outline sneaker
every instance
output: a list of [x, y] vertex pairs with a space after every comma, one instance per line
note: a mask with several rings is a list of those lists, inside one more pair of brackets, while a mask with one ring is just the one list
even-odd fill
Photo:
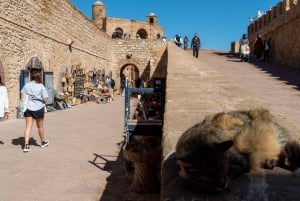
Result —
[[42, 144], [39, 146], [43, 147], [47, 147], [49, 145], [49, 141], [47, 140], [42, 141]]
[[23, 151], [23, 152], [27, 152], [31, 151], [29, 144], [25, 144]]

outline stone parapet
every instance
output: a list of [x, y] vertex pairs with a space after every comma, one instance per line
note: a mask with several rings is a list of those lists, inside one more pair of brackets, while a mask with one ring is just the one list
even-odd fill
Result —
[[[199, 59], [195, 59], [192, 55], [187, 54], [172, 43], [168, 45], [168, 71], [166, 85], [166, 100], [163, 131], [163, 156], [161, 176], [161, 201], [176, 200], [243, 200], [243, 190], [246, 196], [249, 190], [242, 187], [248, 188], [249, 185], [247, 176], [241, 178], [232, 189], [232, 191], [220, 196], [216, 195], [210, 196], [205, 195], [191, 189], [188, 184], [183, 181], [178, 175], [179, 168], [176, 164], [175, 149], [178, 138], [190, 127], [196, 123], [201, 122], [206, 115], [223, 111], [240, 110], [247, 110], [253, 108], [264, 108], [272, 110], [269, 105], [238, 86], [238, 85], [229, 80], [225, 76], [208, 66]], [[276, 114], [276, 121], [285, 128], [294, 133], [300, 132], [298, 128], [285, 118]]]
[[[258, 34], [262, 36], [263, 40], [269, 40], [271, 37], [271, 42], [270, 59], [274, 62], [293, 66], [300, 67], [300, 60], [299, 56], [300, 48], [299, 38], [300, 22], [299, 24], [300, 16], [300, 7], [299, 1], [293, 0], [284, 0], [268, 10], [262, 16], [258, 17], [251, 22], [248, 27], [248, 32], [251, 50], [254, 50], [254, 44], [256, 37]], [[254, 51], [251, 51], [252, 57]]]

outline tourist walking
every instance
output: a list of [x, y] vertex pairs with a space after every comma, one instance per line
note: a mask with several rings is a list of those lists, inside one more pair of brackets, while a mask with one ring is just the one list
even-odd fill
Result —
[[183, 40], [184, 46], [185, 51], [188, 47], [188, 43], [189, 41], [187, 36], [185, 36]]
[[33, 70], [31, 73], [31, 81], [25, 84], [21, 91], [21, 96], [22, 100], [26, 95], [28, 99], [27, 109], [24, 113], [24, 117], [25, 119], [26, 125], [24, 133], [24, 147], [22, 151], [27, 152], [31, 151], [29, 144], [29, 138], [31, 130], [34, 120], [36, 121], [36, 124], [41, 142], [41, 147], [45, 147], [49, 145], [49, 141], [45, 139], [44, 128], [44, 120], [45, 104], [47, 103], [48, 99], [48, 95], [47, 91], [45, 87], [42, 83], [42, 75], [40, 70]]
[[199, 37], [197, 33], [195, 33], [193, 39], [192, 37], [191, 46], [193, 50], [193, 56], [197, 58], [198, 58], [199, 50], [201, 46], [201, 42]]
[[177, 33], [174, 40], [175, 42], [175, 44], [179, 47], [181, 47], [181, 43], [180, 38], [181, 38]]
[[247, 35], [245, 34], [243, 34], [242, 37], [239, 42], [240, 46], [239, 48], [240, 56], [242, 62], [245, 61], [249, 61], [250, 48], [249, 47], [249, 40]]
[[115, 86], [115, 81], [111, 78], [113, 77], [107, 77], [106, 79], [106, 83], [108, 90], [108, 91], [110, 95], [109, 102], [110, 102], [112, 101], [114, 97], [113, 95], [113, 91]]
[[8, 119], [9, 111], [9, 103], [7, 90], [2, 81], [1, 75], [0, 77], [0, 121], [3, 121]]

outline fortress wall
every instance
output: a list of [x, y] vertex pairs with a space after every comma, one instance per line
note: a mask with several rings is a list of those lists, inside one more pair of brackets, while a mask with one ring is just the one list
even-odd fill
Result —
[[[116, 75], [113, 77], [120, 77], [121, 69], [126, 65], [130, 64], [134, 65], [139, 68], [140, 75], [146, 76], [148, 78], [147, 81], [153, 77], [160, 77], [165, 78], [167, 75], [167, 69], [166, 71], [168, 61], [167, 52], [167, 46], [163, 44], [161, 40], [152, 40], [130, 39], [127, 40], [123, 39], [114, 39], [113, 47], [116, 59], [115, 60], [114, 66], [116, 66], [116, 71], [115, 69]], [[132, 58], [127, 58], [126, 55], [128, 51], [132, 52]], [[118, 79], [116, 81], [116, 87], [120, 84]]]
[[[12, 113], [11, 118], [16, 118], [16, 107], [19, 101], [20, 85], [20, 70], [26, 69], [26, 65], [31, 58], [36, 57], [41, 61], [46, 72], [53, 72], [54, 79], [53, 82], [53, 90], [61, 89], [61, 69], [73, 66], [79, 66], [87, 71], [95, 69], [105, 69], [105, 72], [112, 72], [117, 83], [119, 83], [120, 70], [123, 66], [131, 63], [137, 66], [142, 74], [147, 69], [149, 76], [158, 75], [166, 75], [165, 69], [167, 60], [165, 55], [166, 47], [161, 40], [133, 40], [129, 41], [122, 39], [111, 40], [111, 35], [109, 35], [99, 29], [73, 5], [67, 0], [28, 0], [24, 1], [18, 0], [8, 0], [0, 3], [0, 72], [8, 89], [10, 104], [10, 110]], [[110, 27], [126, 25], [130, 24], [131, 20], [115, 20]], [[136, 30], [150, 25], [144, 22], [136, 22], [135, 28]], [[133, 57], [130, 59], [125, 58], [128, 49], [133, 50]], [[164, 29], [156, 25], [153, 30], [161, 31]]]
[[142, 22], [134, 20], [123, 19], [113, 18], [107, 18], [106, 20], [107, 24], [106, 31], [110, 37], [117, 27], [118, 28], [121, 28], [126, 35], [131, 34], [131, 38], [136, 38], [136, 33], [137, 33], [139, 29], [143, 29], [147, 32], [148, 36], [148, 38], [155, 39], [156, 39], [157, 34], [160, 34], [160, 36], [163, 36], [163, 28], [157, 25], [151, 25], [150, 27], [150, 24], [146, 22]]
[[[15, 112], [19, 97], [19, 80], [20, 70], [25, 68], [28, 61], [33, 57], [37, 57], [43, 64], [44, 70], [53, 72], [54, 78], [54, 90], [60, 81], [56, 79], [58, 76], [60, 66], [70, 67], [72, 65], [79, 65], [88, 69], [101, 68], [112, 69], [113, 52], [110, 43], [110, 38], [104, 33], [99, 30], [78, 10], [66, 0], [42, 0], [38, 1], [30, 0], [26, 1], [10, 0], [0, 3], [0, 34], [1, 38], [0, 59], [4, 69], [5, 82], [9, 92], [9, 96], [11, 107], [11, 112]], [[68, 45], [72, 42], [72, 46]], [[16, 115], [11, 115], [12, 118]]]
[[254, 49], [253, 44], [254, 46], [255, 39], [258, 34], [261, 34], [263, 38], [267, 40], [272, 37], [271, 44], [270, 59], [274, 62], [285, 64], [297, 67], [300, 67], [300, 59], [299, 55], [300, 49], [300, 41], [299, 37], [300, 33], [300, 3], [295, 0], [285, 0], [280, 2], [265, 14], [256, 20], [248, 26], [248, 33], [251, 46], [252, 50]]
[[[58, 76], [59, 68], [63, 66], [68, 67], [72, 65], [79, 65], [87, 69], [100, 68], [104, 68], [108, 71], [113, 68], [113, 55], [110, 37], [94, 26], [82, 13], [66, 0], [38, 0], [40, 1], [30, 0], [25, 1], [17, 0], [9, 0], [0, 3], [0, 61], [3, 65], [5, 82], [8, 89], [11, 108], [11, 112], [15, 112], [19, 97], [19, 80], [20, 70], [25, 68], [28, 61], [33, 57], [37, 57], [43, 64], [44, 70], [53, 72], [54, 78], [54, 90], [60, 81], [56, 79]], [[12, 118], [16, 115], [11, 115]]]

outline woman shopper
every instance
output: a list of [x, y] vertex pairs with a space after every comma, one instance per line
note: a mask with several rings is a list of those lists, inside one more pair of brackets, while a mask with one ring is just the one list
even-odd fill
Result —
[[9, 103], [7, 90], [2, 81], [1, 75], [0, 77], [0, 121], [3, 121], [8, 119], [9, 107]]
[[40, 70], [33, 70], [31, 74], [31, 81], [25, 84], [21, 91], [21, 98], [28, 97], [28, 104], [27, 109], [24, 113], [24, 117], [25, 119], [26, 125], [24, 133], [24, 140], [25, 140], [23, 152], [27, 152], [31, 151], [29, 144], [29, 138], [34, 119], [35, 120], [38, 129], [38, 133], [41, 141], [41, 147], [45, 147], [49, 145], [49, 141], [45, 139], [44, 128], [43, 126], [44, 122], [44, 111], [45, 104], [48, 100], [48, 96], [47, 91], [45, 87], [42, 83], [42, 75]]

